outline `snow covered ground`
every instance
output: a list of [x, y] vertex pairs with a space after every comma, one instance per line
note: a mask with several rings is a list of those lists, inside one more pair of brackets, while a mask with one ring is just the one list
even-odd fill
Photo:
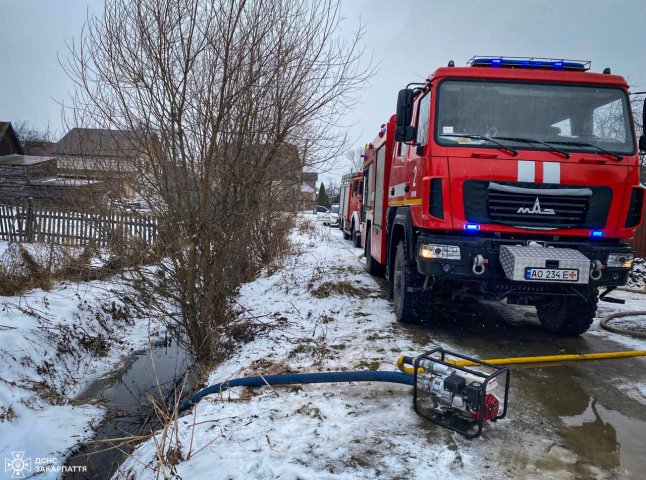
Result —
[[[191, 413], [180, 418], [178, 425], [179, 450], [169, 443], [174, 459], [166, 458], [167, 473], [173, 470], [180, 478], [204, 479], [439, 478], [573, 478], [576, 455], [565, 447], [554, 431], [525, 412], [510, 410], [508, 418], [488, 427], [481, 438], [471, 441], [420, 419], [412, 409], [412, 387], [391, 384], [365, 383], [279, 387], [250, 390], [239, 388], [205, 398]], [[396, 322], [391, 303], [384, 298], [383, 288], [363, 270], [360, 258], [363, 251], [342, 240], [340, 230], [316, 226], [313, 233], [301, 232], [293, 236], [296, 251], [283, 269], [244, 285], [237, 300], [246, 310], [246, 315], [275, 326], [270, 332], [241, 347], [236, 355], [211, 372], [208, 385], [238, 377], [265, 374], [366, 369], [396, 371], [394, 362], [400, 354], [416, 355], [438, 346], [453, 347], [436, 338], [427, 343]], [[159, 465], [155, 441], [150, 440], [140, 445], [114, 478], [154, 479]], [[627, 294], [629, 301], [625, 306], [612, 305], [612, 309], [633, 308], [644, 299]], [[646, 348], [646, 342], [625, 338], [627, 348]], [[534, 399], [519, 398], [522, 394], [515, 389], [514, 405], [533, 403]], [[608, 335], [598, 327], [598, 319], [592, 329], [594, 335]], [[453, 345], [464, 353], [475, 353]], [[603, 304], [602, 314], [610, 310]]]
[[627, 286], [630, 287], [640, 289], [646, 289], [646, 258], [635, 258], [633, 264], [633, 268], [630, 274], [629, 280]]
[[[0, 457], [11, 462], [18, 457], [25, 461], [30, 460], [30, 470], [22, 470], [23, 474], [35, 473], [37, 460], [52, 465], [63, 465], [64, 460], [77, 443], [91, 437], [93, 428], [106, 412], [102, 407], [78, 402], [74, 400], [91, 382], [120, 366], [125, 355], [148, 346], [149, 332], [154, 336], [160, 334], [160, 328], [145, 321], [129, 319], [122, 303], [114, 291], [115, 281], [98, 281], [87, 283], [60, 283], [50, 291], [34, 290], [20, 296], [0, 298]], [[5, 469], [0, 467], [0, 478], [9, 478], [12, 472], [4, 462]], [[56, 472], [49, 472], [36, 478], [57, 478]], [[6, 250], [6, 242], [0, 242], [0, 254]]]
[[[280, 387], [249, 390], [236, 387], [221, 397], [209, 396], [178, 421], [180, 445], [168, 467], [185, 479], [328, 478], [576, 478], [577, 454], [568, 448], [555, 429], [516, 408], [521, 403], [540, 411], [540, 405], [516, 388], [508, 418], [487, 427], [482, 437], [472, 441], [422, 420], [412, 411], [412, 387], [391, 384], [361, 383]], [[339, 230], [316, 225], [311, 215], [293, 236], [294, 251], [281, 270], [262, 276], [241, 288], [237, 301], [246, 316], [268, 327], [209, 375], [208, 384], [248, 375], [371, 369], [396, 371], [394, 362], [400, 354], [416, 355], [440, 345], [480, 357], [468, 342], [454, 342], [398, 324], [382, 285], [364, 272], [360, 250], [343, 240]], [[83, 404], [75, 399], [90, 383], [120, 365], [124, 356], [147, 345], [149, 331], [158, 336], [161, 328], [144, 321], [125, 321], [114, 282], [60, 283], [50, 291], [35, 290], [18, 297], [0, 297], [0, 457], [7, 459], [45, 459], [60, 465], [76, 444], [89, 438], [106, 411], [98, 405]], [[142, 443], [114, 478], [153, 479], [159, 466], [153, 440]], [[600, 303], [599, 317], [617, 311], [646, 310], [646, 296], [627, 292], [612, 292], [628, 302], [624, 305]], [[646, 349], [646, 341], [614, 334], [600, 328], [598, 318], [586, 336], [616, 342], [628, 349]], [[646, 382], [621, 383], [618, 377], [618, 388], [639, 404], [646, 405]], [[613, 472], [593, 471], [595, 478], [612, 478]], [[0, 479], [11, 474], [0, 467]], [[57, 478], [53, 472], [36, 478]], [[7, 243], [0, 242], [0, 256]]]

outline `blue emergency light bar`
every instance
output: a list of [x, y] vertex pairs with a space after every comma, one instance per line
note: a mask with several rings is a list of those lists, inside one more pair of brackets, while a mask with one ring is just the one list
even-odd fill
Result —
[[474, 56], [468, 61], [468, 65], [475, 67], [497, 67], [520, 68], [558, 70], [579, 71], [586, 71], [590, 69], [591, 61], [570, 60], [528, 57], [503, 57], [481, 56]]
[[590, 234], [591, 237], [596, 238], [600, 238], [604, 236], [604, 232], [602, 231], [596, 230], [592, 230]]

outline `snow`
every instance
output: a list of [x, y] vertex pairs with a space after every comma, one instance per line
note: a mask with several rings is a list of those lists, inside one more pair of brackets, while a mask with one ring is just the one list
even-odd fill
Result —
[[633, 268], [629, 275], [628, 286], [633, 288], [645, 290], [646, 288], [646, 258], [635, 258], [633, 264]]
[[[459, 456], [443, 444], [427, 444], [426, 435], [411, 407], [411, 388], [407, 386], [375, 383], [276, 387], [255, 392], [246, 400], [242, 389], [233, 389], [220, 399], [215, 396], [203, 400], [192, 414], [182, 417], [179, 423], [183, 456], [192, 458], [177, 465], [177, 473], [184, 478], [374, 478], [379, 476], [423, 478], [430, 467], [438, 471], [449, 472]], [[296, 251], [282, 270], [242, 286], [237, 300], [250, 315], [277, 325], [270, 334], [243, 346], [237, 355], [217, 368], [209, 377], [208, 384], [239, 376], [283, 372], [287, 369], [302, 372], [363, 369], [367, 368], [393, 370], [396, 357], [410, 348], [410, 342], [393, 334], [393, 312], [374, 280], [365, 275], [358, 258], [362, 253], [340, 240], [340, 230], [316, 226], [316, 236], [296, 235], [294, 241]], [[114, 478], [121, 478], [132, 471], [140, 478], [155, 478], [154, 472], [144, 466], [154, 460], [154, 442], [146, 442], [137, 449], [134, 459], [128, 460]], [[330, 281], [345, 282], [356, 288], [353, 296], [332, 295], [317, 299], [309, 292]], [[471, 466], [473, 458], [462, 455], [459, 461]]]
[[[608, 295], [615, 298], [625, 300], [626, 304], [619, 304], [600, 302], [597, 312], [597, 316], [593, 324], [587, 333], [590, 334], [610, 339], [615, 342], [626, 347], [626, 350], [646, 350], [646, 340], [610, 332], [602, 328], [599, 322], [604, 317], [617, 312], [642, 311], [646, 311], [646, 294], [626, 291], [614, 291]], [[646, 330], [646, 316], [637, 317], [631, 316], [625, 318], [628, 320], [632, 319], [634, 324], [640, 324], [640, 331]], [[628, 324], [624, 321], [624, 317], [616, 320], [616, 325], [621, 328], [627, 328]]]
[[[124, 356], [147, 345], [149, 330], [154, 334], [160, 330], [143, 320], [121, 321], [111, 315], [110, 309], [104, 310], [101, 305], [122, 305], [115, 293], [116, 281], [99, 281], [87, 283], [64, 283], [56, 285], [51, 291], [33, 290], [21, 296], [0, 298], [0, 431], [0, 458], [12, 459], [12, 452], [24, 452], [24, 458], [32, 460], [46, 458], [60, 465], [78, 443], [91, 437], [96, 423], [100, 421], [106, 411], [102, 408], [73, 400], [93, 381], [121, 365]], [[37, 478], [56, 478], [55, 472], [48, 472]], [[93, 339], [97, 344], [83, 343]]]
[[[537, 424], [531, 414], [511, 408], [506, 419], [487, 426], [481, 438], [472, 441], [418, 418], [412, 408], [412, 388], [402, 385], [375, 383], [354, 383], [274, 387], [252, 390], [237, 388], [206, 398], [178, 421], [181, 460], [173, 467], [179, 477], [192, 479], [303, 478], [445, 478], [572, 478], [578, 459], [549, 424]], [[315, 215], [308, 214], [292, 237], [294, 250], [281, 269], [265, 274], [242, 287], [235, 301], [244, 316], [261, 326], [255, 339], [239, 347], [236, 354], [213, 370], [204, 384], [213, 384], [244, 375], [371, 369], [395, 371], [395, 359], [400, 355], [415, 355], [441, 345], [477, 357], [479, 353], [463, 345], [450, 345], [432, 332], [420, 335], [396, 322], [391, 302], [386, 299], [383, 285], [365, 273], [361, 249], [354, 249], [339, 230], [317, 225]], [[16, 418], [0, 421], [0, 457], [10, 458], [11, 452], [24, 451], [27, 458], [56, 456], [60, 465], [73, 446], [91, 436], [91, 430], [105, 412], [99, 407], [72, 401], [90, 382], [112, 370], [126, 354], [147, 344], [149, 324], [140, 320], [115, 330], [116, 344], [102, 357], [91, 356], [77, 345], [71, 352], [56, 354], [70, 342], [66, 336], [76, 326], [96, 335], [103, 330], [96, 316], [98, 304], [116, 300], [113, 282], [93, 282], [84, 284], [60, 284], [50, 292], [35, 290], [23, 296], [0, 299], [0, 408], [13, 407]], [[611, 295], [626, 300], [625, 306], [600, 302], [598, 316], [588, 334], [613, 340], [628, 349], [646, 349], [646, 341], [608, 332], [600, 328], [599, 319], [615, 311], [644, 310], [646, 295], [621, 291]], [[161, 435], [141, 444], [113, 478], [157, 479], [156, 442], [161, 441]], [[646, 383], [628, 385], [618, 382], [617, 387], [641, 404], [646, 404]], [[524, 392], [514, 389], [514, 404], [540, 411], [535, 399], [522, 397]], [[33, 385], [45, 382], [50, 390], [35, 393]]]
[[[545, 466], [549, 464], [549, 478], [570, 478], [577, 462], [576, 454], [563, 447], [555, 431], [536, 422], [522, 412], [509, 411], [508, 418], [487, 426], [481, 438], [471, 441], [416, 417], [412, 405], [412, 388], [401, 385], [369, 383], [269, 387], [253, 390], [238, 388], [204, 398], [193, 411], [179, 418], [177, 434], [183, 459], [173, 467], [178, 477], [195, 479], [302, 478], [367, 478], [545, 478]], [[438, 346], [452, 347], [431, 336], [415, 336], [396, 322], [391, 304], [375, 279], [366, 274], [360, 258], [363, 252], [342, 239], [341, 230], [318, 226], [310, 215], [314, 233], [304, 230], [294, 235], [295, 252], [280, 270], [243, 286], [236, 301], [250, 317], [274, 327], [267, 333], [240, 347], [236, 355], [216, 368], [205, 383], [210, 385], [237, 377], [263, 374], [368, 369], [396, 371], [395, 360], [400, 354], [415, 355]], [[142, 443], [114, 478], [154, 479], [159, 463], [156, 457], [156, 439]], [[516, 389], [514, 403], [534, 402], [523, 398]]]

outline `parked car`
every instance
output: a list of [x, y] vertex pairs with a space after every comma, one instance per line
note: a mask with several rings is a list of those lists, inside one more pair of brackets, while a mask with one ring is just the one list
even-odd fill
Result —
[[323, 223], [323, 217], [327, 215], [329, 213], [329, 209], [327, 207], [318, 205], [315, 210], [315, 211], [318, 223]]
[[337, 227], [339, 226], [340, 218], [339, 211], [340, 205], [338, 204], [332, 204], [331, 206], [331, 210], [329, 214], [330, 221], [329, 224], [331, 226]]
[[339, 218], [339, 204], [333, 204], [330, 209], [323, 206], [317, 206], [316, 213], [318, 222], [324, 225], [333, 226], [338, 226]]

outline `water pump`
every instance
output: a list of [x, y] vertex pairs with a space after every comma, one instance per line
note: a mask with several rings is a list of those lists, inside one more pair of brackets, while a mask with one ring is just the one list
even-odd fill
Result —
[[510, 374], [509, 369], [499, 367], [453, 352], [438, 348], [416, 358], [412, 363], [414, 367], [414, 407], [417, 414], [439, 425], [458, 432], [469, 438], [474, 438], [480, 435], [485, 421], [495, 421], [502, 418], [506, 415]]

